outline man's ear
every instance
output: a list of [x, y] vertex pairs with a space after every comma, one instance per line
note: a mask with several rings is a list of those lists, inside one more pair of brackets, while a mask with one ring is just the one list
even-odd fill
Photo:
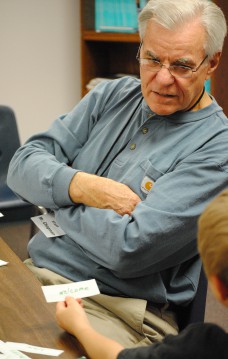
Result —
[[214, 54], [213, 58], [210, 59], [209, 62], [207, 74], [206, 80], [210, 78], [212, 74], [216, 69], [218, 66], [221, 56], [222, 53], [220, 52], [216, 52], [218, 53]]
[[217, 275], [211, 275], [209, 278], [209, 282], [212, 290], [214, 294], [221, 303], [228, 307], [228, 288]]

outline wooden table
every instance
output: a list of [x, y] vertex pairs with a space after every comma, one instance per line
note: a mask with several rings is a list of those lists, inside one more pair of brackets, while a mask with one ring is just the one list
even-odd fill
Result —
[[[55, 309], [56, 303], [47, 303], [45, 299], [42, 291], [40, 282], [36, 279], [32, 272], [28, 269], [0, 237], [0, 259], [9, 263], [5, 266], [0, 266], [0, 340], [18, 342], [55, 349], [65, 350], [61, 355], [54, 358], [66, 359], [77, 358], [83, 355], [83, 351], [75, 338], [57, 326], [55, 318]], [[33, 359], [49, 359], [54, 357], [28, 353], [24, 353]]]

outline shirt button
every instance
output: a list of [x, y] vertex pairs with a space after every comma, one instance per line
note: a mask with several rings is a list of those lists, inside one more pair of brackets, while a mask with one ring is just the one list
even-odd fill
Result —
[[144, 134], [148, 133], [148, 127], [147, 129], [146, 127], [142, 129], [142, 133]]
[[134, 150], [136, 148], [136, 144], [131, 144], [130, 146], [130, 150]]

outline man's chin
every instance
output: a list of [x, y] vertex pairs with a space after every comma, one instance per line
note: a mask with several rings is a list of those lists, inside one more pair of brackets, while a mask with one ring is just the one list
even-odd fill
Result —
[[168, 106], [154, 105], [156, 106], [152, 105], [154, 106], [149, 106], [152, 111], [158, 115], [163, 116], [171, 115], [172, 114], [178, 111], [174, 106]]

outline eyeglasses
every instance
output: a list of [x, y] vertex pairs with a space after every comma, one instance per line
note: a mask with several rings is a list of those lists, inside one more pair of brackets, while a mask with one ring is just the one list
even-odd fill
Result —
[[167, 66], [162, 63], [158, 60], [151, 58], [140, 58], [140, 51], [142, 44], [142, 42], [141, 42], [137, 53], [136, 58], [139, 62], [142, 68], [151, 72], [158, 72], [164, 67], [169, 71], [171, 75], [177, 78], [191, 78], [193, 73], [198, 71], [198, 70], [204, 62], [208, 57], [208, 55], [206, 55], [199, 65], [194, 69], [188, 66], [178, 65], [173, 65]]

